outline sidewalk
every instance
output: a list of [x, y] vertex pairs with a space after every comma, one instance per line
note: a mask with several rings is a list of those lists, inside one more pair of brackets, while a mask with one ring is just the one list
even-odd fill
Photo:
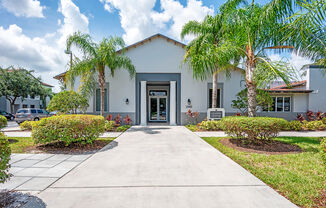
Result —
[[130, 129], [116, 139], [114, 147], [97, 153], [74, 169], [37, 196], [43, 200], [49, 208], [54, 207], [71, 207], [86, 208], [90, 207], [157, 208], [212, 208], [221, 207], [236, 208], [240, 207], [245, 208], [289, 208], [297, 207], [239, 165], [208, 144], [200, 138], [182, 126], [155, 126], [141, 127], [137, 126]]

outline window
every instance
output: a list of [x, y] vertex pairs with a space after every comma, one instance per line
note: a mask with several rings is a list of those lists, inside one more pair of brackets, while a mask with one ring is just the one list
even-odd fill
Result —
[[23, 104], [22, 107], [23, 108], [28, 108], [28, 105], [27, 104]]
[[35, 108], [35, 105], [30, 105], [30, 108]]
[[36, 110], [35, 109], [31, 109], [31, 113], [35, 114], [36, 112]]
[[[217, 89], [217, 108], [220, 108], [221, 106], [221, 89]], [[209, 96], [208, 94], [209, 100], [209, 108], [212, 108], [212, 91], [213, 91], [211, 87], [209, 90]]]
[[276, 97], [272, 97], [273, 102], [272, 103], [272, 104], [268, 109], [264, 108], [263, 111], [276, 112], [290, 112], [291, 110], [291, 97], [278, 96]]
[[[100, 89], [96, 89], [96, 99], [95, 97], [96, 101], [95, 105], [96, 107], [96, 111], [100, 111], [101, 109], [101, 94]], [[108, 111], [108, 96], [107, 89], [105, 89], [104, 94], [104, 111]]]
[[43, 110], [39, 109], [37, 111], [38, 114], [43, 114]]
[[35, 95], [31, 95], [30, 97], [31, 99], [35, 99]]
[[29, 111], [27, 110], [18, 110], [17, 113], [27, 113]]

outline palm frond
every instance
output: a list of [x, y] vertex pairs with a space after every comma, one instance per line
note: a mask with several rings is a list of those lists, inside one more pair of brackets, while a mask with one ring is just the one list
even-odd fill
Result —
[[67, 50], [70, 51], [70, 50], [73, 45], [81, 49], [86, 56], [90, 56], [95, 57], [96, 55], [96, 45], [92, 40], [89, 34], [84, 34], [80, 32], [76, 32], [69, 36], [68, 37], [66, 43]]

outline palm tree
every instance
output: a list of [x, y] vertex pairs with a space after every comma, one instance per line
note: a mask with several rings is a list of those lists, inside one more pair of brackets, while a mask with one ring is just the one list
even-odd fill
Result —
[[[83, 59], [75, 58], [70, 69], [69, 69], [67, 73], [67, 77], [66, 81], [70, 81], [72, 85], [76, 77], [80, 76], [82, 84], [80, 88], [82, 94], [89, 96], [93, 91], [95, 87], [95, 75], [98, 74], [98, 80], [100, 88], [101, 100], [101, 115], [104, 116], [104, 106], [105, 84], [105, 69], [106, 65], [109, 68], [111, 76], [113, 77], [117, 69], [126, 69], [129, 73], [132, 78], [135, 74], [135, 68], [130, 59], [123, 55], [125, 44], [122, 38], [118, 37], [111, 37], [108, 39], [104, 38], [99, 44], [95, 43], [88, 34], [84, 34], [77, 32], [67, 38], [67, 50], [70, 51], [71, 47], [75, 46], [81, 50], [84, 54]], [[117, 50], [121, 50], [118, 53]]]
[[233, 50], [234, 48], [230, 47], [230, 43], [226, 38], [225, 31], [223, 23], [224, 23], [224, 12], [238, 4], [239, 0], [234, 1], [230, 1], [221, 7], [221, 12], [214, 16], [207, 15], [202, 22], [194, 21], [189, 22], [184, 25], [181, 34], [182, 40], [187, 35], [193, 35], [197, 37], [191, 41], [186, 48], [186, 52], [184, 61], [190, 63], [194, 78], [203, 80], [213, 76], [212, 104], [212, 108], [217, 108], [217, 91], [218, 73], [224, 71], [228, 74], [230, 68], [236, 68], [229, 63], [235, 59], [237, 51]]
[[325, 23], [326, 19], [326, 0], [313, 0], [309, 1], [299, 1], [297, 2], [300, 7], [300, 10], [290, 17], [289, 20], [283, 29], [287, 32], [284, 40], [295, 46], [297, 52], [301, 55], [306, 56], [314, 60], [315, 60], [316, 64], [322, 65], [326, 68], [326, 27]]
[[[224, 24], [228, 24], [227, 33], [232, 44], [231, 47], [238, 51], [240, 55], [239, 59], [243, 60], [246, 74], [246, 84], [248, 91], [248, 116], [252, 117], [256, 116], [257, 98], [257, 86], [261, 85], [256, 78], [261, 72], [270, 77], [281, 77], [287, 84], [291, 78], [287, 72], [287, 65], [271, 61], [266, 53], [266, 49], [276, 49], [280, 51], [293, 48], [292, 46], [282, 45], [280, 44], [284, 34], [280, 31], [283, 25], [282, 22], [287, 16], [293, 13], [293, 8], [294, 2], [290, 0], [273, 0], [262, 6], [253, 2], [249, 4], [229, 10], [226, 14], [226, 21]], [[266, 79], [262, 84], [267, 84]]]

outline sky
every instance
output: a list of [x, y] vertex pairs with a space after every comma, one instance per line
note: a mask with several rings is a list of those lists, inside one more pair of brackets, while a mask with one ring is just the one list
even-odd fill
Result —
[[[66, 38], [75, 31], [80, 31], [84, 33], [88, 33], [98, 42], [104, 37], [117, 36], [121, 36], [128, 45], [139, 41], [156, 33], [160, 33], [185, 43], [190, 42], [190, 36], [184, 40], [180, 40], [180, 32], [184, 24], [191, 20], [196, 20], [200, 21], [208, 14], [214, 14], [216, 10], [226, 0], [0, 0], [0, 66], [5, 67], [12, 66], [25, 68], [29, 70], [34, 70], [34, 74], [41, 77], [43, 81], [54, 86], [54, 92], [60, 91], [59, 82], [52, 77], [67, 70], [69, 57], [64, 51]], [[294, 54], [274, 54], [270, 56], [275, 61], [285, 56], [298, 70], [305, 64], [310, 63], [310, 60], [298, 56]], [[259, 3], [265, 3], [269, 0], [258, 0]]]

